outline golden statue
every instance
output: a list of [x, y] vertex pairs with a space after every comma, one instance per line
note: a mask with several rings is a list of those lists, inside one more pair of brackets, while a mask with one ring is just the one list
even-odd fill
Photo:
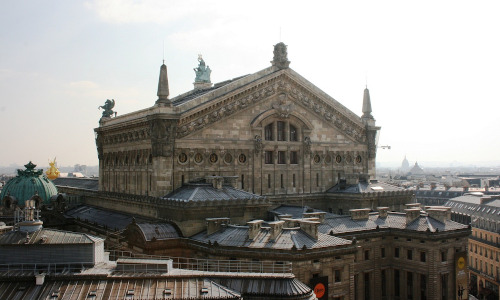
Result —
[[49, 162], [50, 167], [49, 168], [46, 172], [46, 176], [51, 180], [53, 180], [59, 177], [60, 172], [59, 171], [55, 165], [56, 165], [56, 158], [53, 159], [55, 160]]

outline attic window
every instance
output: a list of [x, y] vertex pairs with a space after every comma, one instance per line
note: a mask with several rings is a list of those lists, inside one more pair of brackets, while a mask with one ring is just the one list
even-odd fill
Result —
[[135, 290], [131, 289], [127, 291], [126, 294], [126, 295], [130, 296], [128, 295], [134, 295], [134, 291]]
[[171, 295], [172, 293], [171, 289], [165, 289], [163, 292], [163, 294], [167, 295]]
[[207, 294], [208, 293], [208, 289], [206, 288], [201, 288], [200, 292], [203, 294]]
[[97, 295], [96, 291], [91, 291], [88, 293], [88, 297], [92, 297], [97, 296]]

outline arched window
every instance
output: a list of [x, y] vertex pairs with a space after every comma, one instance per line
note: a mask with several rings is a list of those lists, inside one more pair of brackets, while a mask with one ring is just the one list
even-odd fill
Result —
[[266, 126], [265, 127], [265, 140], [272, 141], [273, 139], [273, 123], [271, 123]]
[[292, 125], [289, 126], [290, 131], [290, 135], [289, 140], [292, 141], [298, 141], [298, 136], [296, 127]]
[[285, 122], [281, 121], [278, 121], [277, 124], [277, 140], [280, 141], [284, 141], [286, 140], [285, 135]]

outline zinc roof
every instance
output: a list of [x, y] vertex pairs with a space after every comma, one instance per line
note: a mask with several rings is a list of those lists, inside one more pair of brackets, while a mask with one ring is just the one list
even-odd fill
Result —
[[103, 239], [84, 233], [80, 233], [64, 231], [53, 229], [42, 229], [26, 235], [26, 232], [18, 231], [10, 231], [0, 236], [0, 245], [19, 244], [92, 244], [99, 241], [104, 241]]
[[288, 250], [295, 246], [297, 249], [301, 249], [305, 246], [309, 249], [346, 245], [350, 245], [352, 241], [322, 233], [318, 233], [318, 239], [316, 240], [303, 231], [298, 228], [283, 228], [282, 232], [272, 241], [269, 228], [263, 227], [252, 241], [248, 237], [248, 226], [240, 226], [228, 225], [228, 226], [210, 235], [203, 232], [191, 237], [192, 239], [208, 243], [209, 241], [213, 244], [216, 240], [219, 245], [224, 246], [277, 249]]
[[166, 223], [157, 224], [147, 223], [136, 224], [141, 231], [146, 241], [150, 241], [154, 238], [157, 240], [162, 240], [181, 237], [180, 236], [176, 229], [173, 225]]
[[53, 183], [57, 186], [66, 187], [70, 187], [82, 189], [98, 191], [98, 178], [86, 178], [60, 177], [55, 179], [54, 178]]
[[[119, 230], [123, 230], [131, 223], [135, 216], [125, 214], [96, 207], [86, 205], [82, 205], [71, 209], [65, 212], [65, 215], [87, 221], [87, 222], [96, 223], [100, 225], [106, 226], [111, 229]], [[137, 222], [146, 222], [149, 220], [142, 218], [136, 216], [135, 218]]]
[[225, 185], [220, 189], [214, 188], [212, 184], [206, 183], [190, 183], [179, 188], [165, 196], [164, 198], [170, 200], [193, 201], [225, 200], [265, 199], [265, 197], [261, 196], [241, 190], [236, 189], [230, 186]]

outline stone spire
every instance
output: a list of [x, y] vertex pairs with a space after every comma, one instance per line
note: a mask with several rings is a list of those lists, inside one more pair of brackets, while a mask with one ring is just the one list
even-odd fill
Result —
[[169, 99], [168, 100], [169, 92], [168, 79], [167, 72], [167, 68], [165, 64], [163, 63], [160, 69], [159, 81], [158, 86], [158, 91], [157, 93], [158, 99], [155, 103], [164, 103], [170, 105], [171, 103]]
[[364, 91], [363, 102], [362, 110], [363, 114], [362, 119], [374, 119], [372, 115], [371, 116], [372, 111], [371, 104], [370, 96], [368, 88], [366, 87]]

